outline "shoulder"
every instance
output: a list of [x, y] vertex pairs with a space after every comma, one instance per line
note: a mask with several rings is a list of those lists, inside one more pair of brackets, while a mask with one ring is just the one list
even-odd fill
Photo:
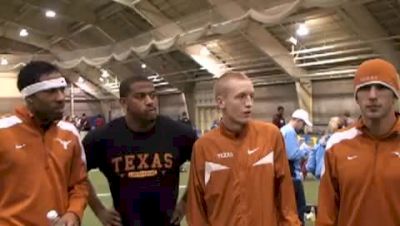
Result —
[[108, 133], [114, 131], [122, 130], [126, 128], [126, 122], [124, 117], [120, 117], [115, 119], [114, 119], [110, 121], [110, 122], [105, 125], [101, 127], [96, 131], [98, 131], [102, 133]]
[[195, 148], [198, 149], [206, 148], [220, 142], [222, 142], [222, 139], [220, 139], [224, 136], [221, 134], [221, 130], [220, 127], [218, 127], [204, 134], [198, 138], [194, 145]]
[[66, 121], [60, 120], [62, 121], [58, 121], [57, 126], [59, 129], [67, 132], [71, 133], [79, 138], [80, 136], [79, 132], [75, 126], [71, 123]]
[[354, 126], [338, 132], [337, 132], [332, 135], [327, 142], [326, 149], [328, 150], [346, 141], [352, 140], [356, 138], [358, 136], [362, 134], [360, 130], [359, 130]]
[[288, 124], [287, 124], [282, 127], [280, 129], [281, 135], [282, 133], [285, 137], [286, 134], [293, 134], [297, 135], [295, 129], [294, 131], [293, 127]]
[[22, 123], [22, 120], [18, 117], [14, 115], [10, 114], [6, 114], [8, 115], [4, 115], [0, 116], [0, 129], [5, 129], [10, 128]]
[[268, 132], [270, 134], [280, 134], [280, 131], [278, 127], [272, 123], [268, 122], [266, 122], [258, 120], [254, 120], [250, 122], [250, 125], [254, 128], [259, 132]]
[[167, 116], [161, 115], [159, 115], [156, 120], [157, 120], [157, 124], [158, 123], [161, 125], [168, 125], [176, 127], [183, 128], [181, 127], [186, 125], [185, 124], [179, 121], [176, 121]]
[[170, 118], [166, 116], [160, 115], [157, 119], [158, 127], [166, 130], [172, 134], [177, 135], [191, 135], [196, 134], [193, 128], [190, 126], [181, 122], [175, 121]]
[[107, 124], [103, 126], [90, 131], [88, 133], [85, 137], [84, 142], [87, 141], [105, 140], [112, 136], [117, 135], [119, 136], [122, 135], [120, 131], [123, 130], [124, 126], [125, 126], [125, 122], [123, 117], [121, 117], [111, 121]]

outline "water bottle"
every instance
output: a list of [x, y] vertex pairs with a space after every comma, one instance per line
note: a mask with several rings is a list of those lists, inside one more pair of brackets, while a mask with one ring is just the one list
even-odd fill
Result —
[[316, 221], [316, 213], [314, 205], [311, 210], [312, 214], [312, 216], [311, 221], [314, 222]]
[[308, 221], [315, 222], [316, 218], [315, 207], [313, 207], [315, 206], [311, 207], [311, 209], [309, 213], [305, 213], [305, 219]]
[[49, 222], [49, 226], [65, 226], [61, 223], [57, 223], [60, 219], [60, 217], [56, 210], [50, 210], [47, 214], [46, 216]]

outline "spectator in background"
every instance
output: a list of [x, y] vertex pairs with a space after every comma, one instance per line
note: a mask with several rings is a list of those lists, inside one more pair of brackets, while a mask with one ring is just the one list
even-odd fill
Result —
[[80, 124], [79, 129], [82, 131], [89, 131], [91, 129], [89, 121], [85, 113], [83, 113], [80, 120]]
[[95, 128], [97, 128], [101, 127], [105, 125], [105, 121], [104, 117], [100, 114], [98, 114], [95, 120]]
[[302, 181], [303, 177], [301, 170], [301, 161], [306, 158], [311, 149], [304, 141], [301, 145], [297, 139], [297, 135], [304, 129], [305, 125], [312, 126], [312, 124], [309, 119], [309, 113], [302, 109], [298, 109], [292, 113], [292, 117], [288, 124], [287, 124], [281, 128], [281, 132], [283, 136], [285, 142], [285, 146], [293, 181], [295, 192], [298, 214], [298, 215], [304, 226], [304, 214], [306, 211], [306, 203], [303, 185]]
[[282, 106], [278, 106], [277, 111], [277, 112], [278, 113], [274, 114], [272, 122], [279, 128], [282, 128], [285, 124], [284, 111], [284, 107]]
[[179, 117], [179, 121], [180, 121], [185, 124], [191, 127], [192, 127], [192, 124], [188, 117], [187, 113], [186, 112], [182, 112], [182, 114], [180, 118]]
[[[186, 112], [182, 112], [182, 115], [178, 117], [178, 121], [179, 121], [191, 127], [192, 127], [192, 124], [188, 117], [188, 116]], [[187, 170], [184, 164], [182, 164], [180, 168], [180, 172], [186, 172]]]
[[324, 135], [320, 138], [318, 142], [314, 147], [308, 158], [306, 166], [307, 171], [314, 175], [317, 179], [320, 179], [321, 174], [324, 163], [324, 160], [325, 150], [327, 142], [332, 134], [338, 130], [344, 127], [344, 122], [342, 121], [344, 120], [339, 117], [332, 117], [329, 122], [326, 130]]
[[348, 127], [352, 126], [355, 122], [355, 120], [351, 118], [350, 112], [347, 109], [343, 114], [343, 119], [342, 119], [344, 122], [344, 127]]
[[67, 122], [73, 123], [71, 122], [73, 122], [73, 118], [69, 115], [68, 115], [66, 116], [65, 116], [63, 120]]
[[211, 128], [210, 126], [210, 130], [215, 128], [219, 128], [218, 127], [220, 123], [222, 118], [218, 119], [215, 119], [212, 123]]

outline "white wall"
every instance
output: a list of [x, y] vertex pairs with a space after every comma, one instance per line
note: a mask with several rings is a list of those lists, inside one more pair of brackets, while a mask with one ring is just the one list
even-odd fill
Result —
[[[76, 116], [80, 116], [84, 113], [88, 116], [92, 116], [100, 114], [103, 114], [99, 101], [83, 101], [81, 102], [76, 102], [74, 103], [75, 109], [74, 115]], [[69, 102], [67, 102], [65, 106], [65, 115], [71, 115], [71, 106]]]
[[187, 112], [184, 96], [182, 93], [178, 93], [180, 94], [173, 94], [161, 95], [158, 97], [159, 103], [159, 110], [160, 114], [167, 116], [175, 120], [179, 119], [178, 118], [182, 113], [183, 112]]
[[0, 83], [1, 89], [0, 94], [0, 98], [14, 98], [21, 97], [21, 95], [18, 89], [17, 88], [17, 83], [16, 74], [14, 73], [0, 73]]
[[353, 86], [352, 79], [342, 79], [340, 80], [318, 81], [314, 81], [312, 85], [313, 106], [313, 116], [314, 124], [327, 124], [330, 117], [343, 115], [345, 110], [351, 111], [350, 112], [353, 117], [357, 117], [359, 114], [359, 109], [357, 104], [356, 104], [353, 92]]
[[14, 112], [15, 107], [19, 106], [24, 104], [24, 102], [22, 98], [21, 97], [11, 98], [6, 98], [2, 97], [4, 98], [0, 98], [0, 115], [1, 115]]
[[298, 108], [298, 104], [297, 95], [294, 82], [288, 84], [284, 84], [265, 86], [255, 87], [255, 100], [253, 110], [253, 117], [257, 119], [268, 121], [272, 121], [272, 117], [277, 111], [277, 107], [281, 105], [286, 109], [284, 115], [287, 121], [289, 119], [291, 114], [294, 110]]
[[13, 112], [15, 107], [16, 107], [25, 103], [24, 102], [16, 84], [17, 82], [17, 78], [16, 80], [17, 75], [16, 72], [0, 72], [0, 114], [5, 114]]

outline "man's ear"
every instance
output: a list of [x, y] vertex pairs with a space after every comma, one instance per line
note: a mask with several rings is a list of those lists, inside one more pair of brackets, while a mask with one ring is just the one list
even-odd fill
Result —
[[393, 105], [396, 106], [397, 110], [398, 108], [399, 98], [398, 100], [397, 96], [394, 95], [393, 101]]
[[216, 103], [219, 109], [224, 109], [225, 107], [225, 102], [224, 98], [220, 95], [216, 97]]
[[358, 93], [359, 92], [355, 93], [355, 100], [357, 104], [359, 104]]
[[33, 102], [32, 97], [27, 97], [26, 96], [25, 101], [30, 104], [31, 103]]
[[126, 112], [127, 105], [126, 101], [127, 101], [126, 97], [121, 97], [119, 100], [119, 102], [123, 110]]

